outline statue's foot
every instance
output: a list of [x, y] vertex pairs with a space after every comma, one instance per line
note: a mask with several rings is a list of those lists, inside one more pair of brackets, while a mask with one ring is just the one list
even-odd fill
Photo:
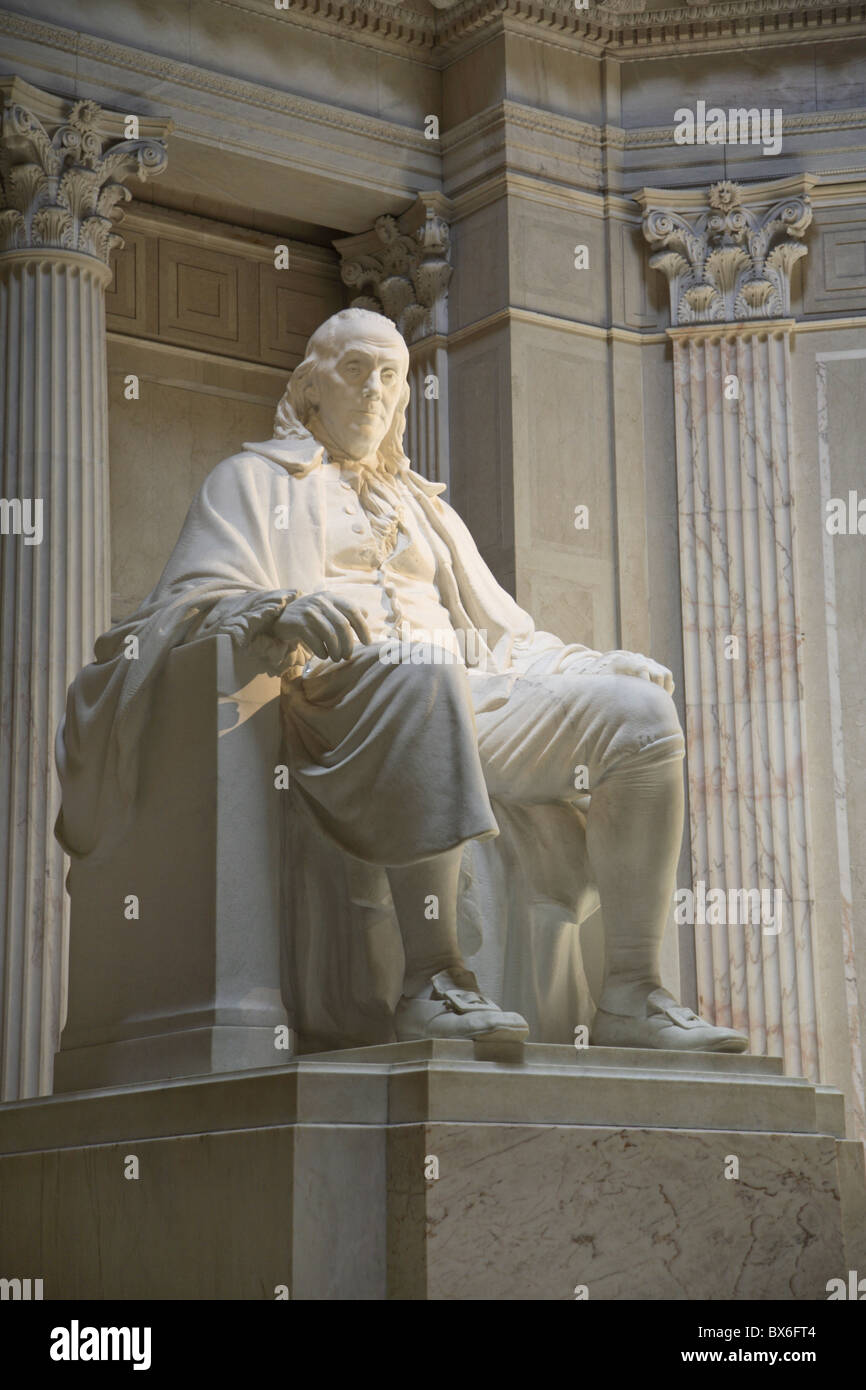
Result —
[[476, 977], [467, 969], [452, 968], [434, 975], [430, 985], [417, 996], [401, 999], [395, 1012], [395, 1032], [399, 1042], [426, 1039], [483, 1039], [493, 1041], [525, 1041], [529, 1032], [528, 1025], [520, 1014], [502, 1011], [497, 1004], [479, 992]]
[[715, 1026], [698, 1017], [691, 1009], [678, 1003], [666, 990], [660, 988], [652, 991], [646, 999], [645, 1016], [632, 1016], [613, 1013], [600, 1008], [596, 1013], [590, 1032], [590, 1043], [596, 1046], [604, 1046], [740, 1053], [748, 1048], [748, 1037], [730, 1028]]

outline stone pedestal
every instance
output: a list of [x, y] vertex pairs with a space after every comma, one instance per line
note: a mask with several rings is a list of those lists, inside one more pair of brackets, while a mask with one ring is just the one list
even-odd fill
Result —
[[0, 1244], [5, 1274], [43, 1279], [45, 1299], [274, 1299], [536, 1299], [825, 1299], [827, 1280], [866, 1266], [866, 1197], [862, 1147], [843, 1138], [841, 1093], [782, 1075], [778, 1059], [537, 1045], [494, 1052], [476, 1043], [393, 1044], [295, 1059], [280, 1068], [63, 1096], [0, 1107]]

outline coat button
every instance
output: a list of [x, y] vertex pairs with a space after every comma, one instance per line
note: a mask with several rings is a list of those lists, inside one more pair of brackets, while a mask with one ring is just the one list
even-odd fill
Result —
[[359, 523], [355, 523], [352, 527], [352, 531], [360, 534], [363, 533], [364, 529], [363, 525]]
[[350, 515], [355, 514], [356, 510], [355, 506], [351, 503], [347, 503], [343, 509], [345, 513]]

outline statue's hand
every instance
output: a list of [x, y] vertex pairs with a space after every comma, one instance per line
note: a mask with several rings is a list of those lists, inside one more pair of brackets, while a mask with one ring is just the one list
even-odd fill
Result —
[[272, 627], [272, 635], [293, 645], [302, 645], [317, 656], [337, 661], [350, 657], [357, 637], [363, 645], [371, 643], [371, 636], [363, 615], [357, 607], [341, 598], [319, 593], [298, 598], [289, 603]]
[[674, 684], [672, 672], [650, 658], [635, 652], [618, 650], [612, 652], [604, 653], [592, 663], [591, 672], [601, 674], [621, 674], [649, 680], [665, 689], [668, 694], [673, 694]]

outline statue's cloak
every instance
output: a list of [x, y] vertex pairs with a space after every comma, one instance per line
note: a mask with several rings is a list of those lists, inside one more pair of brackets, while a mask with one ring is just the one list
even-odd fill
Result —
[[[140, 758], [146, 753], [148, 719], [166, 660], [175, 646], [221, 632], [255, 653], [272, 675], [301, 667], [305, 653], [271, 637], [267, 629], [289, 600], [324, 588], [327, 520], [323, 474], [324, 450], [301, 428], [287, 438], [249, 445], [217, 466], [200, 487], [160, 582], [136, 612], [97, 640], [94, 660], [71, 685], [55, 749], [63, 796], [55, 833], [69, 855], [98, 863], [133, 828]], [[461, 894], [461, 932], [464, 948], [487, 990], [528, 1016], [534, 1038], [571, 1042], [575, 1023], [585, 1019], [587, 1004], [576, 925], [598, 905], [586, 863], [583, 805], [515, 807], [493, 801], [500, 837], [466, 846]], [[386, 874], [314, 839], [315, 831], [296, 816], [287, 827], [287, 908], [294, 1021], [305, 1035], [321, 1042], [387, 1040], [391, 1008], [399, 995], [400, 967]], [[550, 672], [583, 664], [597, 654], [542, 631], [494, 579], [460, 517], [437, 495], [444, 489], [413, 472], [405, 459], [395, 469], [416, 500], [437, 565], [436, 585], [455, 629], [491, 672]]]

